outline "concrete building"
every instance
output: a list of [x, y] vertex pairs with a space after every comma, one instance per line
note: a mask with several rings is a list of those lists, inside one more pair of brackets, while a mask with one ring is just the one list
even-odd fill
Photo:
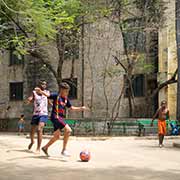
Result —
[[[92, 111], [84, 113], [84, 117], [105, 118], [111, 117], [117, 100], [122, 92], [125, 81], [123, 69], [119, 66], [117, 66], [113, 57], [114, 55], [123, 60], [124, 56], [123, 51], [122, 37], [118, 27], [110, 21], [106, 19], [100, 19], [99, 21], [93, 24], [85, 26], [85, 34], [84, 41], [85, 45], [84, 54], [84, 62], [82, 62], [82, 51], [79, 52], [79, 59], [75, 60], [74, 73], [73, 81], [75, 85], [72, 89], [71, 94], [72, 103], [79, 106], [84, 104], [90, 107]], [[135, 110], [134, 117], [151, 117], [158, 105], [158, 100], [167, 99], [171, 114], [173, 118], [175, 117], [176, 103], [176, 85], [171, 85], [161, 90], [159, 94], [159, 98], [155, 97], [153, 103], [147, 106], [147, 98], [152, 92], [157, 85], [157, 81], [160, 82], [167, 80], [177, 67], [176, 58], [175, 24], [175, 0], [168, 2], [166, 13], [171, 17], [166, 19], [164, 25], [159, 32], [159, 36], [157, 36], [157, 32], [154, 36], [155, 44], [159, 43], [159, 65], [157, 69], [158, 59], [156, 58], [145, 58], [146, 63], [150, 63], [153, 62], [155, 68], [148, 74], [144, 73], [140, 67], [133, 70], [134, 77], [133, 84]], [[51, 72], [47, 70], [46, 66], [37, 60], [30, 57], [25, 57], [23, 61], [17, 59], [12, 52], [4, 52], [1, 57], [0, 72], [1, 77], [0, 82], [0, 119], [13, 118], [17, 118], [23, 113], [29, 120], [32, 113], [32, 106], [28, 106], [24, 105], [24, 101], [30, 94], [33, 88], [36, 86], [39, 79], [44, 79], [48, 81], [50, 91], [57, 91], [58, 87], [56, 81]], [[129, 117], [129, 106], [125, 91], [124, 91], [117, 111], [118, 113], [118, 117]], [[49, 60], [55, 69], [57, 68], [57, 59], [58, 53], [56, 47], [50, 44], [46, 48], [49, 53]], [[66, 60], [63, 66], [63, 80], [70, 81], [72, 66], [72, 60]], [[69, 112], [68, 117], [74, 118], [81, 117], [83, 113], [73, 113]], [[147, 40], [150, 36], [146, 36]]]
[[[176, 27], [175, 22], [176, 24], [175, 17], [175, 0], [170, 0], [172, 1], [167, 0], [166, 3], [167, 8], [165, 12], [165, 21], [159, 32], [159, 72], [158, 81], [159, 83], [163, 82], [167, 80], [173, 75], [177, 68], [177, 59], [176, 38]], [[177, 84], [172, 84], [162, 89], [159, 93], [159, 102], [160, 102], [165, 99], [168, 103], [168, 105], [172, 119], [176, 117], [176, 102], [177, 88]]]

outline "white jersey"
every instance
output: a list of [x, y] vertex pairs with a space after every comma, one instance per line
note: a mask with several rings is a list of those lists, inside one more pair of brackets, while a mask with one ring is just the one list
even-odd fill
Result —
[[[48, 98], [44, 95], [40, 95], [35, 92], [37, 91], [33, 91], [34, 103], [34, 110], [33, 115], [37, 115], [41, 116], [44, 115], [48, 115]], [[43, 91], [48, 94], [49, 93], [50, 95], [50, 92], [46, 90]]]

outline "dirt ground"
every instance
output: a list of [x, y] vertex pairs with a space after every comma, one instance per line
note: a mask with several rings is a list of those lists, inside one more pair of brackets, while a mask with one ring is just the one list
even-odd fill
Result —
[[[180, 149], [172, 147], [173, 142], [180, 142], [179, 138], [174, 140], [166, 139], [165, 142], [165, 147], [161, 149], [157, 146], [158, 144], [157, 140], [149, 140], [131, 137], [110, 138], [106, 140], [93, 140], [89, 138], [75, 138], [70, 140], [68, 148], [69, 152], [73, 155], [69, 158], [65, 158], [61, 156], [62, 140], [56, 142], [49, 150], [50, 157], [48, 159], [41, 151], [41, 155], [36, 155], [32, 152], [27, 151], [27, 147], [30, 140], [24, 136], [20, 136], [9, 134], [0, 134], [0, 180], [54, 180], [58, 179], [69, 180], [110, 180], [153, 180], [180, 180]], [[92, 157], [90, 162], [85, 163], [79, 160], [79, 152], [84, 149], [89, 148]], [[45, 144], [49, 139], [44, 139], [42, 144]], [[33, 151], [35, 150], [35, 144]]]

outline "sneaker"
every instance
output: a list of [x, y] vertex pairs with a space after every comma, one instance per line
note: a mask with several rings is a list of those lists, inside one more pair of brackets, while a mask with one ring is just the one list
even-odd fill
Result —
[[158, 146], [161, 148], [164, 146], [161, 144]]
[[65, 150], [61, 152], [62, 155], [68, 157], [70, 157], [71, 156], [69, 152], [66, 150]]

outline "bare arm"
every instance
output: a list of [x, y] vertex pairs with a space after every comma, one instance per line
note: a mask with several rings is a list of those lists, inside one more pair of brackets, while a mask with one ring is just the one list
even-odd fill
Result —
[[50, 93], [49, 92], [45, 92], [40, 89], [41, 88], [36, 87], [35, 90], [36, 92], [43, 95], [47, 97], [50, 97]]
[[79, 107], [71, 106], [70, 110], [77, 111], [84, 111], [90, 109], [84, 106], [80, 107]]
[[152, 119], [154, 122], [155, 119], [159, 114], [160, 109], [158, 109]]
[[52, 106], [53, 106], [53, 104], [51, 100], [49, 98], [48, 100], [48, 104]]
[[160, 109], [158, 109], [154, 115], [152, 119], [151, 126], [153, 126], [153, 123], [155, 119], [159, 114]]
[[32, 93], [31, 97], [30, 95], [25, 102], [25, 104], [29, 104], [33, 101], [34, 97]]

